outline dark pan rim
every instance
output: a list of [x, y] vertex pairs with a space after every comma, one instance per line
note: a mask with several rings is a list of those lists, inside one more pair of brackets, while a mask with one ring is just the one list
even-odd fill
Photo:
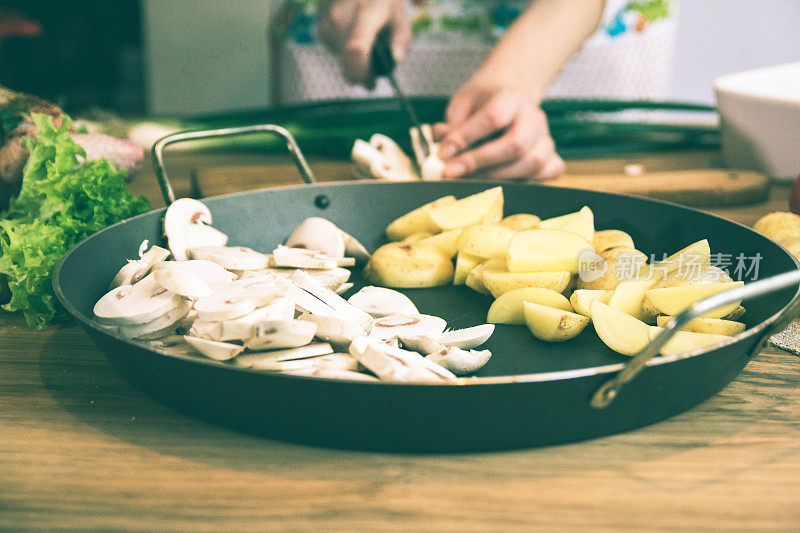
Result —
[[[373, 387], [440, 387], [517, 384], [562, 381], [616, 373], [623, 369], [628, 362], [560, 371], [500, 376], [472, 377], [460, 379], [458, 384], [436, 383], [427, 384], [413, 383], [408, 384], [377, 381], [359, 381], [296, 375], [254, 370], [250, 368], [224, 364], [213, 360], [194, 356], [164, 353], [148, 345], [147, 341], [129, 339], [115, 335], [78, 310], [65, 296], [61, 289], [60, 270], [75, 250], [97, 235], [132, 220], [167, 210], [164, 207], [121, 221], [89, 236], [77, 244], [60, 259], [53, 272], [53, 286], [55, 294], [66, 310], [86, 327], [122, 343], [160, 356], [231, 372], [243, 372], [249, 375], [258, 375], [276, 379], [341, 382], [356, 386]], [[787, 304], [771, 316], [758, 324], [738, 334], [716, 344], [687, 352], [668, 356], [658, 356], [647, 362], [648, 368], [675, 363], [714, 351], [763, 333], [800, 300], [800, 286], [794, 295]], [[235, 192], [201, 199], [231, 198], [269, 191], [306, 189], [312, 187], [351, 187], [392, 184], [399, 187], [405, 183], [419, 185], [420, 181], [399, 183], [362, 179], [343, 182], [324, 182], [313, 184], [297, 184]], [[740, 223], [694, 208], [667, 201], [642, 197], [628, 194], [599, 191], [588, 191], [611, 198], [622, 197], [655, 204], [666, 205], [696, 213], [738, 226], [762, 238], [771, 239]], [[493, 181], [471, 181], [467, 183], [492, 187], [503, 185], [543, 187], [569, 192], [575, 189], [540, 184]], [[800, 262], [779, 243], [772, 241], [792, 259], [796, 268], [800, 269]]]

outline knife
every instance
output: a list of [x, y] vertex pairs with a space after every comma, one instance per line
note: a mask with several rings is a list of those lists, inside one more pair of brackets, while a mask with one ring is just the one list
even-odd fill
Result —
[[396, 65], [396, 62], [391, 51], [390, 41], [391, 31], [390, 27], [385, 26], [378, 34], [371, 50], [371, 65], [372, 71], [375, 77], [386, 77], [392, 86], [396, 97], [409, 116], [412, 124], [420, 133], [419, 137], [423, 151], [426, 157], [430, 156], [431, 151], [428, 141], [422, 133], [421, 124], [415, 111], [412, 105], [400, 87], [394, 74]]

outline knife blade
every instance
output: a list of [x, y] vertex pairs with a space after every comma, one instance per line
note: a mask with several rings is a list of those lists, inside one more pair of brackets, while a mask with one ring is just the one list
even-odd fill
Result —
[[415, 110], [398, 83], [395, 74], [396, 62], [392, 53], [390, 43], [391, 30], [387, 25], [378, 34], [371, 50], [371, 67], [375, 77], [386, 77], [389, 81], [394, 91], [396, 97], [408, 115], [412, 124], [420, 133], [421, 144], [426, 157], [429, 157], [431, 152], [428, 141], [422, 133], [421, 123]]

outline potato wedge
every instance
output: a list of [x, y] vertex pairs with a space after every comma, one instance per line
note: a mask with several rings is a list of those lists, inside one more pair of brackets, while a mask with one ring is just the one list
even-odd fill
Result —
[[[429, 209], [428, 214], [437, 229], [443, 231], [466, 227], [476, 224], [502, 218], [502, 210], [503, 194], [502, 187], [498, 186], [453, 202], [446, 203]], [[499, 207], [500, 218], [496, 218]]]
[[426, 231], [422, 231], [420, 232], [416, 232], [404, 238], [401, 242], [411, 243], [416, 242], [432, 237], [433, 233]]
[[578, 313], [591, 318], [591, 312], [590, 310], [591, 304], [594, 300], [598, 300], [606, 304], [610, 301], [613, 291], [605, 290], [596, 290], [580, 289], [574, 291], [570, 296], [569, 300], [575, 311]]
[[548, 229], [532, 229], [517, 233], [510, 241], [507, 254], [507, 267], [510, 272], [539, 272], [568, 271], [574, 273], [578, 271], [579, 256], [582, 252], [592, 249], [590, 243], [585, 239], [577, 234], [565, 231]]
[[527, 325], [532, 334], [539, 340], [550, 342], [561, 342], [572, 339], [582, 332], [586, 326], [590, 323], [590, 319], [586, 316], [556, 308], [546, 306], [523, 300], [523, 313]]
[[483, 223], [490, 224], [494, 224], [498, 223], [503, 219], [504, 201], [502, 193], [498, 198], [496, 198], [493, 204], [481, 221]]
[[454, 230], [446, 231], [420, 240], [421, 243], [433, 245], [439, 248], [452, 258], [456, 256], [458, 239], [463, 230], [461, 229], [456, 229]]
[[[598, 256], [601, 260], [599, 265], [593, 265], [594, 270], [587, 273], [591, 274], [605, 267], [605, 271], [601, 277], [588, 276], [582, 271], [578, 278], [577, 287], [581, 289], [600, 290], [613, 290], [624, 281], [640, 279], [639, 273], [646, 264], [647, 257], [644, 253], [632, 248], [613, 247], [605, 250], [596, 256], [592, 256], [596, 261]], [[586, 264], [582, 262], [580, 268], [585, 270]]]
[[[678, 331], [674, 335], [660, 350], [660, 355], [675, 355], [693, 351], [717, 344], [730, 338], [724, 335], [683, 331]], [[662, 331], [662, 328], [650, 326], [649, 336], [651, 341]]]
[[524, 325], [526, 323], [523, 308], [523, 302], [527, 301], [566, 311], [572, 312], [572, 308], [567, 298], [558, 292], [552, 290], [535, 287], [526, 287], [509, 291], [500, 296], [490, 307], [487, 316], [487, 323], [496, 323]]
[[482, 275], [486, 267], [485, 263], [481, 263], [471, 270], [468, 274], [465, 280], [465, 285], [479, 293], [490, 295], [490, 292], [483, 283]]
[[452, 194], [433, 201], [407, 213], [392, 222], [387, 226], [386, 233], [388, 238], [392, 241], [399, 241], [415, 233], [421, 232], [438, 233], [439, 231], [438, 227], [434, 224], [429, 215], [429, 211], [433, 208], [455, 202], [456, 198]]
[[[682, 328], [683, 331], [730, 336], [734, 336], [744, 331], [746, 327], [744, 323], [731, 320], [708, 318], [697, 318], [692, 320]], [[661, 315], [657, 317], [657, 326], [662, 327], [674, 317], [667, 315]]]
[[438, 247], [417, 242], [412, 243], [394, 242], [382, 246], [373, 253], [364, 270], [365, 277], [373, 284], [387, 287], [406, 288], [419, 288], [437, 286], [452, 282], [453, 277], [453, 265], [449, 256]]
[[495, 269], [488, 267], [482, 271], [482, 281], [484, 285], [495, 298], [511, 290], [528, 287], [536, 287], [549, 289], [561, 293], [567, 288], [572, 277], [571, 273], [566, 271], [544, 272], [519, 272], [511, 273], [504, 269]]
[[754, 230], [778, 242], [782, 242], [794, 239], [800, 238], [800, 215], [789, 212], [773, 212], [762, 217], [757, 221], [753, 227]]
[[542, 229], [554, 229], [571, 232], [579, 235], [589, 242], [592, 243], [595, 230], [593, 213], [587, 205], [576, 212], [548, 219], [541, 221], [539, 227]]
[[634, 241], [628, 233], [620, 230], [610, 229], [612, 230], [603, 230], [595, 232], [592, 240], [592, 244], [596, 252], [599, 254], [611, 248], [621, 247], [626, 248], [635, 248]]
[[510, 215], [502, 219], [499, 224], [512, 229], [519, 231], [538, 228], [542, 220], [537, 216], [525, 213], [520, 213], [518, 214]]
[[617, 286], [612, 295], [608, 303], [610, 307], [620, 310], [634, 317], [647, 323], [654, 323], [656, 315], [652, 315], [643, 311], [643, 303], [646, 293], [652, 287], [655, 280], [645, 279], [647, 280], [634, 280], [624, 281]]
[[[647, 299], [660, 313], [670, 315], [677, 315], [692, 304], [710, 296], [727, 290], [743, 286], [744, 282], [738, 281], [674, 287], [655, 289], [651, 289], [646, 292]], [[705, 314], [704, 318], [721, 318], [731, 313], [739, 306], [741, 302], [735, 302]]]
[[591, 318], [598, 336], [609, 348], [622, 355], [633, 356], [640, 352], [650, 341], [649, 333], [651, 326], [619, 310], [609, 306], [596, 299], [591, 303]]
[[664, 279], [671, 273], [686, 265], [702, 265], [708, 263], [710, 255], [710, 248], [707, 238], [691, 244], [660, 261], [644, 266], [639, 272], [639, 278], [650, 277]]
[[483, 262], [483, 258], [460, 252], [459, 252], [456, 257], [455, 271], [453, 281], [453, 285], [460, 285], [464, 284], [468, 276], [469, 272]]
[[745, 314], [746, 309], [741, 305], [735, 309], [728, 315], [723, 317], [723, 319], [730, 320], [737, 320]]
[[517, 233], [517, 231], [498, 224], [479, 224], [464, 229], [457, 241], [457, 248], [459, 252], [464, 252], [476, 256], [484, 258], [505, 258], [508, 246], [511, 240]]

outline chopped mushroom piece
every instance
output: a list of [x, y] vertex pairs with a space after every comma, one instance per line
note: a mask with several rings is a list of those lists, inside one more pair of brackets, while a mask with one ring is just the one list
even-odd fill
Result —
[[453, 346], [449, 346], [438, 351], [427, 355], [426, 359], [434, 362], [449, 370], [458, 376], [461, 376], [474, 373], [481, 368], [488, 362], [492, 355], [489, 350], [484, 350], [480, 351], [472, 350], [467, 351]]
[[[442, 181], [445, 165], [438, 155], [440, 145], [433, 141], [432, 130], [430, 124], [421, 124], [421, 131], [413, 126], [410, 130], [410, 134], [415, 155], [423, 180], [430, 181]], [[421, 137], [424, 137], [430, 150], [429, 156], [426, 156]]]
[[370, 315], [350, 304], [340, 296], [332, 291], [326, 288], [303, 271], [298, 270], [289, 278], [293, 283], [326, 304], [343, 317], [355, 323], [366, 331], [371, 329], [373, 320]]
[[142, 339], [146, 339], [162, 337], [174, 331], [178, 322], [185, 317], [191, 308], [191, 302], [185, 299], [182, 303], [151, 321], [142, 324], [125, 326], [119, 326], [118, 331], [120, 335], [127, 338]]
[[293, 248], [298, 248], [317, 251], [328, 256], [338, 259], [344, 257], [345, 253], [345, 239], [338, 227], [327, 219], [319, 217], [311, 217], [306, 219], [299, 225], [295, 229], [286, 241], [286, 246]]
[[388, 288], [372, 286], [366, 286], [346, 300], [352, 305], [376, 318], [391, 315], [415, 315], [420, 313], [411, 300], [401, 292]]
[[266, 321], [256, 325], [255, 334], [244, 342], [245, 347], [252, 350], [269, 350], [297, 348], [310, 344], [314, 338], [317, 328], [316, 324], [307, 321], [297, 320], [284, 320], [282, 321]]
[[142, 279], [158, 264], [166, 261], [170, 254], [169, 250], [156, 246], [152, 246], [148, 251], [144, 252], [142, 250], [149, 242], [145, 240], [140, 248], [140, 258], [136, 260], [131, 260], [125, 265], [121, 269], [115, 276], [110, 284], [109, 289], [115, 288], [119, 286], [135, 284]]
[[210, 226], [212, 222], [212, 216], [207, 206], [201, 202], [188, 198], [181, 198], [171, 204], [165, 213], [163, 226], [170, 250], [177, 261], [187, 260], [186, 249], [201, 246], [224, 246], [229, 238], [223, 233]]
[[288, 267], [306, 269], [314, 269], [329, 270], [340, 266], [336, 259], [313, 250], [308, 250], [297, 248], [292, 248], [280, 245], [273, 251], [272, 258], [272, 266], [281, 267]]
[[187, 255], [194, 259], [211, 261], [228, 270], [258, 270], [267, 268], [270, 264], [270, 260], [269, 256], [246, 247], [239, 246], [235, 247], [223, 246], [199, 246], [186, 249]]
[[210, 358], [220, 361], [226, 361], [235, 357], [243, 351], [244, 347], [240, 345], [189, 336], [184, 336], [184, 340], [200, 353]]
[[156, 283], [151, 273], [142, 280], [134, 285], [123, 285], [112, 290], [102, 297], [95, 305], [93, 310], [96, 317], [102, 323], [112, 325], [137, 325], [152, 321], [180, 305], [185, 299], [178, 295], [166, 290]]
[[395, 348], [377, 339], [369, 337], [360, 337], [353, 340], [350, 346], [350, 354], [362, 364], [384, 381], [419, 383], [452, 383], [458, 381], [455, 375], [434, 362], [426, 359], [417, 353]]
[[268, 367], [276, 362], [294, 360], [320, 356], [335, 353], [330, 344], [326, 343], [314, 343], [295, 348], [267, 351], [262, 351], [243, 354], [232, 361], [238, 366], [259, 368]]
[[337, 316], [332, 316], [316, 315], [308, 313], [303, 313], [298, 320], [304, 320], [316, 324], [316, 337], [321, 340], [329, 342], [336, 345], [348, 345], [354, 338], [366, 335], [366, 332], [359, 326], [353, 322], [344, 318]]
[[452, 346], [464, 349], [470, 349], [481, 345], [489, 339], [495, 330], [495, 324], [484, 324], [476, 326], [446, 332], [439, 337], [439, 342], [446, 346]]
[[440, 336], [446, 327], [446, 321], [442, 318], [430, 315], [419, 314], [415, 315], [390, 315], [376, 319], [370, 332], [370, 336], [385, 340], [396, 336], [401, 337], [408, 337], [421, 335], [436, 338]]

